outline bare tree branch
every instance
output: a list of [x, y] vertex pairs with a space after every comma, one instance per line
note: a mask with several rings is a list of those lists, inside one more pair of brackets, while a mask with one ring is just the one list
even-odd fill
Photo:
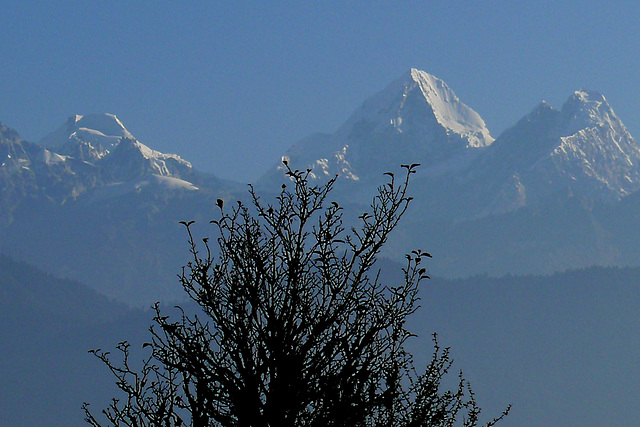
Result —
[[[452, 367], [448, 349], [441, 349], [434, 335], [434, 357], [423, 373], [418, 374], [404, 345], [413, 334], [406, 327], [406, 319], [418, 309], [418, 286], [428, 276], [421, 262], [432, 255], [418, 250], [407, 255], [401, 283], [384, 283], [375, 267], [381, 249], [412, 201], [406, 192], [416, 165], [402, 165], [406, 172], [400, 181], [390, 172], [388, 182], [380, 187], [367, 212], [359, 217], [359, 226], [345, 229], [342, 208], [329, 198], [336, 179], [318, 187], [310, 184], [308, 171], [291, 170], [285, 163], [290, 184], [284, 185], [274, 203], [264, 203], [251, 187], [252, 206], [239, 204], [226, 211], [220, 202], [221, 218], [211, 221], [216, 231], [214, 252], [207, 237], [197, 244], [189, 221], [185, 223], [192, 260], [183, 268], [180, 280], [185, 292], [202, 308], [202, 316], [190, 316], [180, 309], [180, 316], [166, 317], [156, 304], [150, 355], [138, 373], [129, 367], [129, 345], [121, 342], [122, 364], [113, 364], [108, 353], [92, 352], [111, 370], [126, 401], [113, 400], [103, 414], [111, 425], [144, 426], [412, 426], [477, 426], [480, 410], [471, 389], [460, 373], [457, 390], [441, 390], [441, 381]], [[85, 404], [86, 419], [92, 426], [101, 426]], [[506, 415], [507, 411], [486, 425], [490, 427]]]

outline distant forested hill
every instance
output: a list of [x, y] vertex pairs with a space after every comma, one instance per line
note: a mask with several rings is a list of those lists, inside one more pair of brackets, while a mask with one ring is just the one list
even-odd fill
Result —
[[[614, 268], [597, 267], [546, 276], [477, 276], [462, 280], [431, 279], [422, 283], [421, 307], [410, 320], [410, 329], [419, 335], [409, 343], [419, 362], [427, 360], [432, 349], [430, 338], [433, 331], [438, 333], [440, 345], [450, 347], [455, 361], [454, 369], [463, 368], [488, 416], [499, 412], [507, 401], [513, 404], [513, 411], [501, 426], [530, 427], [544, 425], [633, 425], [640, 415], [636, 399], [640, 392], [640, 314], [640, 268]], [[129, 340], [136, 354], [132, 360], [139, 361], [142, 342], [148, 341], [148, 329], [153, 317], [148, 310], [132, 310], [108, 300], [78, 283], [54, 277], [25, 264], [0, 256], [0, 419], [3, 425], [20, 426], [62, 425], [83, 427], [81, 404], [88, 400], [96, 409], [103, 408], [116, 393], [111, 373], [86, 350], [97, 348], [112, 350], [119, 341]], [[382, 280], [392, 283], [401, 268], [395, 264], [384, 260]]]
[[121, 304], [111, 301], [79, 283], [54, 277], [22, 262], [16, 262], [5, 256], [0, 256], [0, 418], [2, 426], [39, 426], [50, 425], [79, 426], [84, 425], [81, 407], [84, 400], [106, 402], [113, 393], [112, 379], [101, 364], [86, 351], [93, 348], [112, 348], [121, 339], [143, 337], [151, 318], [150, 312], [129, 309]]

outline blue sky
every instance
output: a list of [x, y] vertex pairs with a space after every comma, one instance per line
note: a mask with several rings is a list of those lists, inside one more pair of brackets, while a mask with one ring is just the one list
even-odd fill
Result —
[[37, 1], [19, 2], [0, 0], [0, 121], [17, 130], [24, 138], [35, 141], [59, 126], [69, 115], [99, 112], [114, 112], [140, 141], [161, 151], [178, 153], [200, 169], [245, 182], [258, 178], [291, 144], [313, 132], [332, 132], [367, 98], [412, 67], [422, 69], [444, 80], [468, 106], [476, 110], [484, 119], [495, 137], [544, 100], [559, 108], [574, 90], [585, 88], [602, 92], [634, 136], [640, 138], [640, 36], [640, 2], [562, 1], [513, 2], [503, 1], [334, 1], [312, 2], [288, 1], [260, 2], [234, 1]]

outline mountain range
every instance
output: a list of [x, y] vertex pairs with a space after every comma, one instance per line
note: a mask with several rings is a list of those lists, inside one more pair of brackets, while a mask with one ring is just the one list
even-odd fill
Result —
[[[320, 183], [338, 175], [334, 197], [345, 206], [347, 215], [356, 218], [384, 181], [383, 172], [400, 172], [400, 164], [418, 163], [422, 164], [411, 185], [414, 201], [403, 223], [387, 246], [384, 255], [395, 260], [416, 246], [435, 254], [430, 269], [441, 276], [460, 277], [482, 273], [545, 273], [595, 265], [640, 265], [640, 231], [636, 225], [640, 208], [640, 148], [601, 93], [585, 90], [576, 90], [559, 110], [543, 102], [513, 126], [494, 138], [479, 114], [460, 101], [448, 84], [424, 71], [412, 69], [364, 102], [334, 134], [314, 134], [295, 144], [282, 157], [294, 169], [309, 170], [310, 180]], [[177, 155], [161, 153], [138, 141], [114, 114], [73, 115], [57, 129], [36, 143], [22, 140], [16, 131], [0, 124], [0, 252], [57, 275], [77, 280], [105, 295], [133, 305], [146, 305], [158, 299], [173, 300], [182, 295], [176, 277], [188, 257], [186, 235], [177, 222], [196, 219], [196, 232], [206, 235], [208, 221], [216, 215], [215, 200], [246, 200], [246, 186], [195, 170], [190, 163]], [[253, 185], [269, 198], [287, 178], [279, 160]]]
[[[532, 112], [494, 139], [479, 115], [460, 101], [446, 83], [422, 71], [414, 69], [368, 100], [333, 135], [317, 134], [296, 144], [282, 157], [300, 169], [311, 168], [313, 177], [326, 178], [338, 174], [350, 182], [380, 184], [380, 173], [396, 169], [399, 164], [421, 163], [422, 167], [415, 185], [426, 196], [417, 199], [416, 204], [426, 204], [429, 216], [439, 215], [464, 220], [502, 213], [537, 204], [545, 197], [569, 189], [575, 193], [599, 200], [614, 202], [638, 190], [640, 183], [640, 147], [600, 93], [583, 90], [574, 92], [559, 111], [544, 102], [535, 107]], [[260, 179], [264, 187], [272, 187], [281, 167], [277, 165]]]

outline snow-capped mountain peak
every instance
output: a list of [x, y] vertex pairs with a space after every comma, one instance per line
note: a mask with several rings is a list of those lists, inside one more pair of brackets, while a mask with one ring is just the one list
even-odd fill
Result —
[[528, 115], [502, 134], [476, 165], [472, 165], [474, 175], [480, 174], [492, 178], [482, 181], [482, 188], [500, 188], [492, 195], [485, 195], [484, 199], [492, 203], [485, 213], [499, 213], [535, 203], [553, 194], [566, 193], [610, 202], [614, 202], [629, 194], [640, 190], [640, 146], [629, 133], [601, 93], [583, 90], [574, 91], [560, 111], [542, 102]]
[[468, 136], [470, 147], [484, 147], [490, 145], [494, 140], [491, 136], [484, 122], [478, 113], [463, 104], [445, 82], [423, 71], [413, 68], [409, 71], [412, 80], [416, 83], [430, 106], [436, 119], [443, 127], [463, 136]]
[[[346, 180], [364, 182], [378, 182], [383, 171], [396, 170], [403, 163], [419, 163], [423, 165], [422, 172], [433, 176], [461, 169], [468, 165], [479, 153], [494, 141], [482, 118], [474, 111], [461, 102], [454, 92], [441, 80], [425, 72], [412, 68], [382, 90], [365, 101], [335, 133], [314, 135], [301, 141], [290, 148], [284, 156], [293, 168], [302, 169], [309, 168], [313, 177], [325, 179], [337, 175]], [[283, 172], [280, 164], [276, 164], [260, 181], [265, 184], [272, 180], [281, 180]]]
[[622, 123], [615, 114], [603, 95], [597, 92], [584, 90], [574, 91], [574, 93], [565, 103], [562, 108], [562, 114], [565, 127], [564, 132], [568, 135], [573, 134], [584, 128], [607, 124], [616, 126]]
[[108, 113], [103, 114], [77, 115], [73, 116], [75, 127], [79, 129], [95, 130], [96, 131], [106, 135], [132, 138], [131, 133], [126, 129], [116, 115]]
[[[95, 168], [102, 183], [120, 183], [147, 180], [143, 182], [169, 182], [156, 180], [149, 181], [149, 177], [154, 176], [183, 180], [191, 188], [197, 188], [189, 180], [198, 179], [197, 174], [190, 163], [175, 154], [167, 154], [154, 150], [137, 140], [125, 127], [115, 114], [73, 115], [59, 128], [41, 140], [41, 144], [50, 148], [42, 159], [48, 163], [58, 163], [70, 159], [84, 163]], [[169, 187], [178, 188], [174, 185]]]
[[[391, 83], [383, 90], [365, 101], [360, 109], [356, 111], [343, 127], [351, 128], [354, 122], [367, 121], [378, 129], [393, 128], [399, 133], [414, 132], [418, 131], [422, 128], [440, 127], [445, 130], [447, 134], [453, 134], [465, 140], [468, 146], [475, 148], [489, 146], [494, 140], [479, 114], [462, 103], [445, 82], [432, 75], [420, 70], [412, 68], [398, 79]], [[425, 129], [421, 129], [422, 133], [432, 133]]]
[[45, 147], [50, 148], [61, 154], [73, 156], [82, 160], [95, 161], [110, 153], [118, 144], [122, 138], [133, 138], [132, 134], [127, 130], [119, 119], [114, 114], [105, 113], [101, 114], [79, 115], [71, 116], [60, 128], [44, 137], [39, 143]]

